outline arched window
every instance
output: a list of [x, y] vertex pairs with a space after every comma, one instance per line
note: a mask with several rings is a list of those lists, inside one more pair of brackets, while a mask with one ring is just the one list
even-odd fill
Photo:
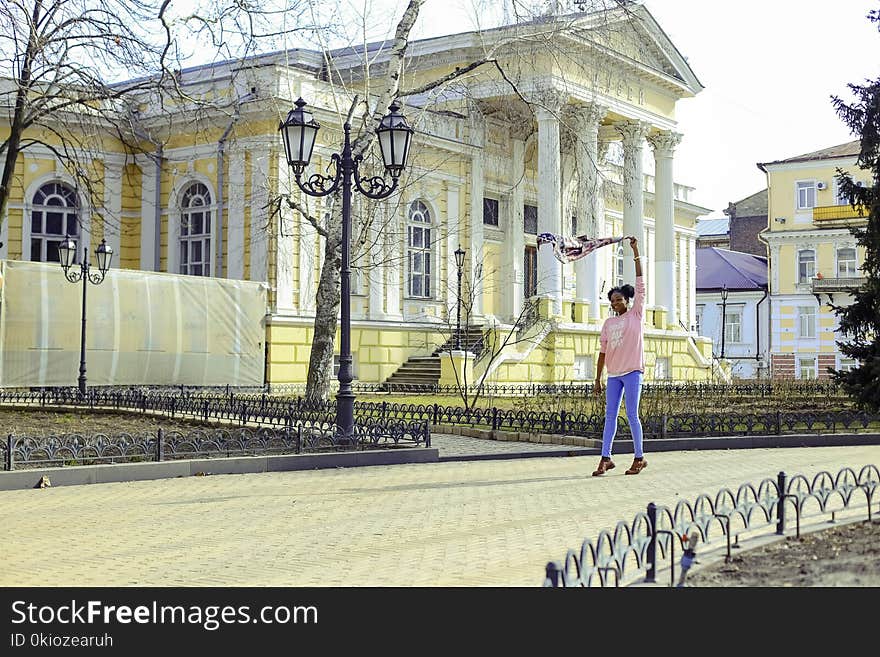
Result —
[[407, 228], [408, 295], [412, 297], [430, 298], [432, 294], [432, 235], [432, 220], [430, 210], [426, 204], [417, 200], [409, 206]]
[[204, 184], [196, 182], [188, 186], [181, 195], [181, 214], [179, 244], [180, 254], [180, 269], [178, 273], [201, 276], [211, 276], [211, 240], [212, 202], [210, 192]]
[[31, 213], [31, 260], [41, 262], [59, 262], [58, 246], [64, 239], [66, 235], [73, 237], [78, 234], [78, 204], [75, 191], [62, 183], [54, 182], [41, 186], [33, 198]]

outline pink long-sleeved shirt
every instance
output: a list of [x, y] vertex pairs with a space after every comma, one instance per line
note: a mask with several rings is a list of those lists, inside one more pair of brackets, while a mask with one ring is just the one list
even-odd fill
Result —
[[643, 326], [643, 319], [645, 288], [643, 277], [636, 277], [634, 301], [630, 309], [621, 315], [613, 316], [605, 320], [600, 335], [600, 351], [605, 353], [605, 365], [609, 376], [622, 376], [634, 371], [644, 371]]

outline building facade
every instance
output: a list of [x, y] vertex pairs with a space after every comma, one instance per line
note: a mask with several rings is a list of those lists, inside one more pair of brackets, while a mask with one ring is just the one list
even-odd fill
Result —
[[858, 245], [849, 228], [866, 224], [867, 209], [852, 208], [839, 192], [836, 177], [838, 168], [850, 173], [855, 181], [870, 185], [870, 173], [856, 168], [859, 140], [806, 154], [757, 165], [766, 173], [768, 184], [768, 226], [761, 234], [769, 249], [772, 317], [770, 330], [772, 373], [773, 377], [826, 379], [830, 376], [829, 369], [845, 369], [856, 365], [840, 353], [836, 343], [840, 338], [837, 320], [830, 306], [847, 304], [851, 299], [850, 291], [865, 282], [859, 267], [864, 260], [864, 249]]
[[[702, 90], [699, 80], [648, 11], [640, 5], [623, 10], [565, 16], [551, 20], [410, 42], [403, 87], [417, 90], [492, 52], [497, 62], [431, 91], [405, 95], [403, 112], [417, 133], [399, 190], [386, 201], [368, 203], [354, 194], [352, 341], [355, 377], [362, 382], [383, 382], [411, 358], [426, 358], [447, 340], [459, 303], [455, 249], [465, 249], [464, 277], [473, 300], [466, 322], [482, 332], [529, 331], [522, 321], [531, 302], [546, 321], [541, 332], [505, 350], [491, 363], [473, 362], [473, 377], [501, 383], [549, 383], [592, 379], [601, 323], [608, 314], [607, 290], [635, 278], [630, 246], [608, 247], [566, 266], [535, 242], [538, 233], [640, 236], [647, 288], [646, 353], [648, 379], [703, 379], [711, 376], [711, 343], [695, 334], [695, 220], [708, 211], [687, 200], [691, 189], [673, 179], [675, 150], [681, 139], [675, 119], [675, 103]], [[299, 193], [285, 161], [277, 126], [298, 97], [307, 101], [321, 127], [309, 171], [327, 172], [342, 142], [342, 124], [356, 88], [374, 103], [368, 83], [387, 67], [389, 54], [373, 45], [331, 53], [297, 50], [182, 71], [178, 79], [192, 98], [211, 99], [224, 110], [211, 112], [194, 128], [192, 107], [182, 104], [169, 116], [148, 100], [131, 108], [143, 149], [135, 154], [109, 131], [89, 165], [98, 183], [86, 195], [49, 150], [27, 149], [16, 161], [13, 197], [3, 222], [0, 258], [51, 262], [64, 235], [79, 235], [85, 245], [105, 238], [123, 268], [266, 282], [269, 289], [266, 323], [266, 382], [305, 382], [314, 327], [316, 292], [326, 253], [320, 224], [332, 209], [331, 196], [320, 202]]]

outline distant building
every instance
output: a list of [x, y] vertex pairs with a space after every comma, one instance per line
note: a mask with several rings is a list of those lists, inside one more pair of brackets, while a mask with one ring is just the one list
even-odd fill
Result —
[[730, 241], [729, 226], [730, 222], [728, 218], [707, 218], [701, 220], [696, 224], [697, 238], [697, 249], [712, 247], [730, 249]]
[[738, 378], [763, 378], [769, 374], [769, 336], [768, 264], [766, 258], [716, 247], [696, 249], [696, 323], [693, 328], [699, 334], [712, 340], [714, 358], [730, 362], [732, 376]]
[[730, 250], [754, 255], [767, 258], [767, 246], [759, 240], [758, 234], [768, 226], [768, 190], [764, 189], [737, 202], [728, 204], [728, 208], [723, 211], [730, 221], [729, 230], [729, 246]]
[[859, 185], [871, 185], [871, 173], [856, 166], [861, 143], [857, 140], [802, 155], [756, 165], [766, 173], [769, 192], [769, 224], [761, 235], [769, 250], [772, 321], [771, 341], [772, 373], [774, 377], [829, 378], [829, 368], [842, 369], [853, 367], [855, 363], [841, 354], [836, 343], [842, 339], [831, 305], [848, 305], [852, 299], [851, 292], [864, 284], [866, 279], [861, 269], [866, 255], [849, 228], [867, 224], [867, 208], [853, 208], [840, 193], [836, 178], [838, 168], [848, 172]]

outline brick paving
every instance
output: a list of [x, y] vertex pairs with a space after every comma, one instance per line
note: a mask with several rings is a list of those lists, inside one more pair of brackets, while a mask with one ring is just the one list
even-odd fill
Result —
[[671, 506], [679, 499], [693, 500], [701, 492], [713, 496], [719, 489], [775, 477], [779, 470], [811, 476], [820, 471], [880, 464], [880, 446], [776, 448], [648, 453], [649, 467], [636, 478], [623, 475], [631, 456], [620, 454], [617, 468], [601, 479], [589, 476], [598, 457], [479, 459], [475, 457], [552, 450], [570, 451], [572, 447], [504, 443], [440, 436], [434, 441], [442, 457], [470, 453], [476, 460], [420, 464], [240, 475], [220, 475], [0, 492], [0, 522], [6, 566], [0, 570], [0, 586], [540, 586], [547, 560], [562, 560], [567, 550], [643, 510], [650, 501]]

